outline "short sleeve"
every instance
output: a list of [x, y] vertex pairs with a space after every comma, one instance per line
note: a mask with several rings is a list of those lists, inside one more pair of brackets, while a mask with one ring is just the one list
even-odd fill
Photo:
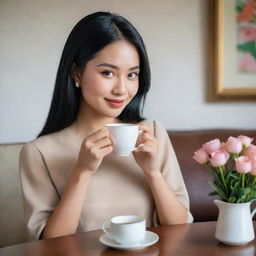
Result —
[[[154, 122], [154, 132], [159, 145], [159, 153], [158, 151], [160, 161], [159, 162], [159, 168], [163, 174], [165, 179], [172, 190], [187, 210], [188, 219], [187, 217], [187, 223], [193, 223], [193, 217], [189, 209], [189, 199], [185, 184], [182, 175], [178, 161], [174, 150], [167, 132], [163, 126], [158, 122]], [[154, 225], [158, 225], [158, 219], [155, 213], [153, 221]]]
[[48, 219], [51, 215], [57, 204], [59, 200], [58, 194], [53, 184], [43, 157], [41, 153], [32, 142], [24, 145], [21, 151], [20, 156], [20, 175], [23, 198], [25, 217], [25, 221], [30, 239], [33, 240], [39, 239], [42, 232], [46, 224]]

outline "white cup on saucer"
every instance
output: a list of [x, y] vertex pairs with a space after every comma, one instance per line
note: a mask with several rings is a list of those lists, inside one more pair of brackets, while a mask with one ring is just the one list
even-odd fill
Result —
[[110, 130], [111, 134], [111, 138], [113, 143], [114, 150], [113, 153], [120, 156], [129, 156], [133, 150], [137, 149], [135, 147], [136, 143], [139, 133], [139, 126], [134, 124], [118, 123], [114, 123], [112, 124], [106, 124], [105, 127]]
[[[146, 232], [146, 224], [145, 219], [142, 218], [138, 216], [132, 215], [125, 215], [123, 216], [117, 216], [111, 219], [111, 220], [104, 223], [102, 228], [104, 232], [110, 235], [118, 244], [125, 245], [132, 245], [137, 244], [144, 240]], [[111, 231], [109, 232], [106, 228], [107, 225], [110, 226]]]

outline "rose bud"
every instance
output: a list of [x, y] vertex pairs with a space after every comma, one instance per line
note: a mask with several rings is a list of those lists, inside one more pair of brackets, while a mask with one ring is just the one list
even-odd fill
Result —
[[211, 156], [209, 160], [213, 167], [217, 167], [225, 165], [227, 162], [228, 158], [227, 154], [224, 153], [226, 152], [224, 152], [220, 150], [221, 151], [216, 151], [212, 153], [211, 152]]
[[226, 150], [231, 153], [239, 154], [242, 150], [242, 144], [240, 140], [234, 137], [229, 137], [226, 143]]
[[253, 140], [254, 139], [247, 136], [241, 135], [239, 135], [238, 138], [241, 142], [243, 146], [248, 147], [251, 143]]
[[252, 157], [256, 157], [256, 146], [252, 144], [250, 145], [244, 150], [243, 155], [245, 156]]
[[203, 147], [209, 154], [214, 153], [212, 152], [216, 151], [220, 150], [221, 146], [220, 140], [219, 139], [216, 139], [212, 140], [204, 144]]
[[240, 156], [240, 157], [235, 159], [235, 163], [237, 172], [242, 173], [247, 173], [252, 171], [252, 163], [250, 159], [249, 158], [249, 157], [244, 156]]
[[203, 148], [200, 148], [200, 149], [195, 152], [194, 151], [194, 155], [193, 157], [198, 163], [202, 164], [207, 163], [209, 159], [209, 155], [207, 151]]
[[256, 176], [256, 157], [252, 157], [251, 156], [250, 161], [251, 159], [252, 169], [250, 173], [254, 176]]

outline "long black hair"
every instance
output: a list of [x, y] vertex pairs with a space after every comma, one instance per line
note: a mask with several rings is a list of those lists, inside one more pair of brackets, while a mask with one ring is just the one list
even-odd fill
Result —
[[143, 40], [138, 32], [130, 22], [121, 16], [107, 12], [96, 12], [85, 17], [77, 23], [71, 32], [65, 44], [60, 61], [56, 78], [54, 91], [50, 109], [46, 122], [38, 137], [44, 135], [59, 131], [71, 125], [77, 118], [81, 100], [81, 92], [80, 88], [75, 87], [75, 82], [72, 78], [71, 70], [74, 63], [81, 71], [85, 68], [87, 62], [93, 58], [95, 54], [106, 46], [116, 41], [123, 39], [127, 40], [135, 46], [138, 52], [140, 60], [139, 88], [137, 93], [129, 104], [125, 108], [118, 117], [121, 121], [134, 123], [143, 120], [142, 113], [146, 95], [150, 87], [150, 70], [148, 58]]

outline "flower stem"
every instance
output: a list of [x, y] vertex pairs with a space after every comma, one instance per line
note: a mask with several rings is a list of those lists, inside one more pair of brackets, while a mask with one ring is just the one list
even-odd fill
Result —
[[218, 169], [219, 169], [222, 181], [223, 184], [225, 189], [226, 195], [228, 194], [227, 186], [226, 183], [223, 172], [223, 166], [219, 166]]
[[256, 181], [256, 175], [253, 180], [252, 187], [253, 191], [254, 189], [254, 188]]
[[245, 173], [243, 173], [242, 176], [242, 188], [244, 188], [245, 178]]

